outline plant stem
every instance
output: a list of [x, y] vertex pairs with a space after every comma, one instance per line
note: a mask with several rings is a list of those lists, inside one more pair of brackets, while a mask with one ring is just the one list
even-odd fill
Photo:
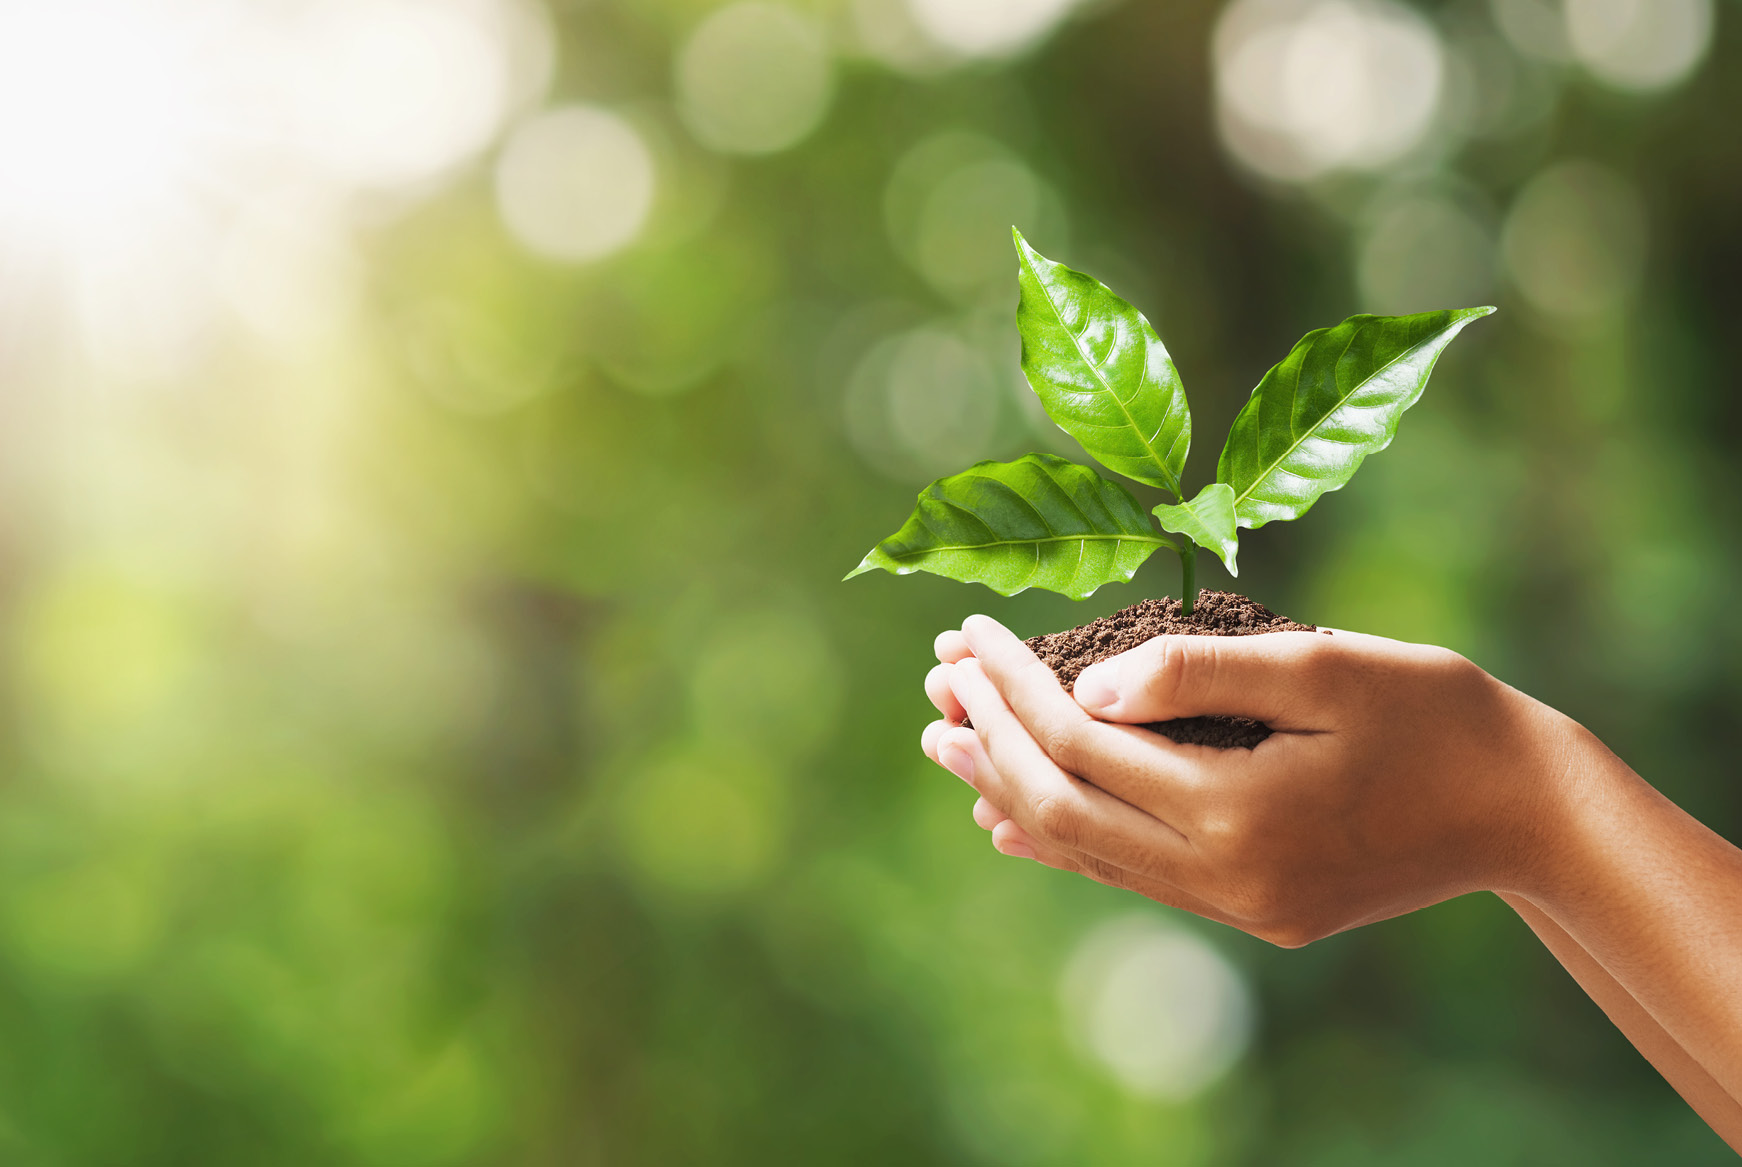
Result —
[[1197, 545], [1189, 538], [1182, 536], [1179, 552], [1182, 566], [1182, 585], [1181, 589], [1182, 615], [1190, 615], [1194, 610], [1198, 594], [1198, 589], [1195, 577], [1195, 564]]

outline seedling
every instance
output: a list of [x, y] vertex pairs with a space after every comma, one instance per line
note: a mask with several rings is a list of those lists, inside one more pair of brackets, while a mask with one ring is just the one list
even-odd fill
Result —
[[1437, 357], [1466, 324], [1495, 310], [1486, 306], [1397, 316], [1358, 315], [1305, 336], [1262, 378], [1231, 426], [1213, 482], [1187, 501], [1181, 479], [1191, 439], [1191, 418], [1184, 387], [1168, 353], [1146, 317], [1100, 282], [1042, 256], [1013, 231], [1020, 262], [1018, 321], [1023, 371], [1050, 418], [1103, 466], [1129, 479], [1167, 491], [1175, 500], [1152, 508], [1159, 532], [1127, 488], [1081, 465], [1048, 454], [1030, 453], [1010, 463], [986, 461], [926, 486], [906, 524], [871, 550], [847, 579], [878, 567], [898, 575], [921, 571], [988, 586], [1006, 597], [1035, 586], [1083, 600], [1106, 582], [1126, 582], [1157, 548], [1168, 547], [1181, 557], [1183, 613], [1192, 612], [1198, 594], [1195, 573], [1197, 551], [1208, 548], [1237, 577], [1238, 530], [1301, 517], [1323, 494], [1343, 488], [1367, 456], [1390, 445], [1403, 413], [1420, 398]]

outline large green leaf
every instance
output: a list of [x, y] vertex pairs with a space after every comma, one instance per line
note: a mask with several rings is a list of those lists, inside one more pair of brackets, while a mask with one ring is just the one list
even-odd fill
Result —
[[1233, 488], [1221, 483], [1207, 485], [1193, 500], [1179, 504], [1160, 504], [1152, 510], [1164, 530], [1186, 536], [1199, 546], [1210, 550], [1222, 561], [1231, 575], [1237, 577], [1237, 531]]
[[1175, 545], [1155, 531], [1128, 490], [1089, 469], [1050, 455], [1031, 453], [1011, 463], [981, 462], [963, 472], [936, 481], [920, 493], [916, 509], [898, 532], [879, 543], [845, 579], [878, 568], [900, 575], [923, 571], [965, 582], [980, 582], [1007, 596], [1036, 586], [1082, 600], [1106, 582], [1127, 581], [1157, 547]]
[[1299, 518], [1322, 494], [1344, 487], [1366, 456], [1384, 449], [1393, 439], [1402, 414], [1418, 400], [1439, 354], [1468, 322], [1493, 312], [1491, 306], [1393, 317], [1357, 315], [1336, 326], [1308, 333], [1283, 361], [1265, 375], [1234, 422], [1218, 464], [1218, 480], [1234, 488], [1234, 507], [1240, 527], [1256, 528], [1270, 521]]
[[1137, 481], [1181, 494], [1180, 480], [1190, 443], [1190, 413], [1182, 384], [1166, 350], [1147, 320], [1132, 306], [1093, 278], [1042, 257], [1014, 232], [1020, 260], [1018, 326], [1022, 342], [1021, 367], [1050, 417], [1104, 466]]

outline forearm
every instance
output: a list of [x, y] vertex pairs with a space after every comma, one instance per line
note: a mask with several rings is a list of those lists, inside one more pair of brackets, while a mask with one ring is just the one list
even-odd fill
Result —
[[[1582, 747], [1569, 778], [1567, 808], [1556, 843], [1535, 886], [1522, 889], [1525, 898], [1585, 953], [1593, 969], [1609, 979], [1735, 1104], [1742, 1099], [1742, 852], [1683, 812], [1592, 739]], [[1600, 984], [1590, 993], [1619, 1023], [1629, 1008]], [[1641, 1047], [1666, 1074], [1671, 1055]], [[1581, 981], [1577, 956], [1556, 952]], [[1735, 1130], [1713, 1125], [1735, 1143]]]
[[1501, 898], [1516, 911], [1604, 1013], [1704, 1121], [1735, 1150], [1742, 1154], [1742, 1106], [1660, 1025], [1618, 981], [1545, 912], [1516, 893], [1501, 893]]

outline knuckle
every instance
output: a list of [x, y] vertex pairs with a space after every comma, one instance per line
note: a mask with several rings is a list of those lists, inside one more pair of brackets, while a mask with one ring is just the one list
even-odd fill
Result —
[[1347, 677], [1349, 663], [1343, 645], [1335, 637], [1316, 634], [1304, 634], [1296, 651], [1296, 667], [1304, 682], [1315, 689], [1324, 689]]
[[1185, 695], [1198, 683], [1200, 671], [1193, 664], [1193, 654], [1184, 638], [1160, 637], [1150, 643], [1157, 646], [1148, 684], [1152, 698], [1167, 707], [1177, 706]]
[[1049, 718], [1036, 726], [1034, 736], [1045, 753], [1061, 768], [1073, 774], [1081, 774], [1086, 755], [1085, 735], [1091, 730], [1091, 720], [1085, 715], [1075, 717], [1063, 716]]
[[1049, 794], [1040, 796], [1033, 804], [1031, 811], [1034, 831], [1046, 840], [1059, 846], [1074, 849], [1081, 832], [1080, 814], [1069, 800], [1059, 795]]

